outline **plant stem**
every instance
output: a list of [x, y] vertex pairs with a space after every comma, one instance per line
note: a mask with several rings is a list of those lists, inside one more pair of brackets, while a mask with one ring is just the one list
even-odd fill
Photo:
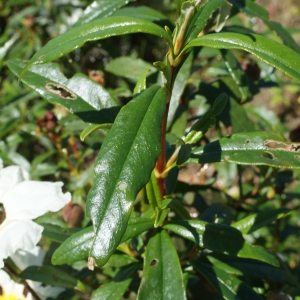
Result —
[[[26, 280], [22, 279], [21, 282], [32, 295], [36, 300], [41, 300], [41, 299], [37, 294], [29, 285]], [[11, 268], [9, 264], [5, 263], [5, 267], [10, 273], [19, 278], [19, 276], [16, 271], [12, 268]]]
[[[162, 174], [166, 167], [166, 132], [167, 120], [169, 108], [169, 101], [166, 105], [166, 110], [163, 119], [161, 129], [161, 137], [160, 141], [161, 147], [161, 153], [157, 160], [156, 169], [157, 170], [159, 175]], [[157, 179], [161, 194], [162, 198], [163, 199], [166, 194], [165, 186], [164, 183], [164, 179], [160, 175]]]

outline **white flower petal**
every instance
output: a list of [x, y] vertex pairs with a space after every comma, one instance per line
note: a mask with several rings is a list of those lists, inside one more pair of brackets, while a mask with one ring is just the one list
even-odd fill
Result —
[[38, 266], [42, 266], [43, 261], [45, 256], [45, 253], [40, 246], [35, 246], [34, 248], [29, 251], [19, 250], [21, 249], [18, 250], [12, 255], [10, 257], [14, 262], [19, 269], [23, 270], [32, 265]]
[[25, 181], [17, 184], [14, 188], [7, 191], [1, 200], [4, 206], [6, 214], [6, 219], [13, 220], [25, 220], [34, 219], [50, 211], [54, 212], [59, 210], [71, 200], [71, 194], [67, 193], [63, 194], [61, 188], [63, 184], [62, 182], [54, 182], [56, 183], [49, 182]]
[[21, 168], [17, 166], [11, 166], [3, 169], [0, 169], [0, 202], [2, 202], [2, 199], [6, 192], [12, 188], [18, 183], [29, 179], [29, 175], [26, 171]]
[[49, 285], [45, 286], [41, 286], [43, 285], [39, 282], [31, 281], [28, 280], [29, 284], [32, 288], [38, 295], [42, 300], [45, 300], [50, 297], [55, 297], [65, 290], [65, 288], [59, 287], [54, 287]]
[[0, 239], [1, 243], [0, 252], [0, 269], [4, 266], [3, 258], [4, 259], [13, 254], [19, 249], [27, 250], [28, 251], [32, 250], [40, 239], [42, 231], [43, 231], [43, 227], [37, 224], [32, 221], [9, 221], [5, 220], [0, 226]]
[[2, 292], [4, 296], [9, 296], [7, 295], [13, 296], [17, 299], [25, 299], [24, 295], [23, 294], [24, 289], [24, 285], [14, 282], [10, 277], [4, 270], [0, 270], [0, 285], [2, 289]]

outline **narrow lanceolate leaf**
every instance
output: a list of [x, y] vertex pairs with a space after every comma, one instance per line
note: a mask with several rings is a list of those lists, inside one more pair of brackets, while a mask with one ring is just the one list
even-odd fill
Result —
[[58, 268], [50, 266], [40, 266], [42, 267], [34, 266], [30, 266], [23, 271], [20, 275], [20, 278], [27, 279], [40, 282], [46, 284], [68, 288], [74, 288], [82, 291], [86, 291], [85, 290], [84, 284], [68, 273], [58, 269]]
[[186, 163], [208, 163], [224, 161], [233, 163], [249, 165], [266, 165], [275, 167], [290, 168], [300, 168], [300, 143], [289, 143], [281, 141], [276, 135], [265, 132], [253, 132], [251, 133], [241, 133], [235, 134], [230, 137], [221, 138], [221, 139], [207, 144], [192, 151], [191, 157]]
[[197, 261], [192, 261], [191, 263], [210, 283], [221, 297], [227, 300], [233, 300], [231, 299], [242, 300], [263, 300], [258, 294], [257, 295], [251, 287], [247, 285], [239, 279], [233, 276], [227, 272], [212, 265]]
[[283, 217], [287, 215], [290, 211], [289, 209], [283, 208], [278, 208], [280, 209], [276, 209], [269, 211], [263, 211], [258, 213], [252, 214], [232, 224], [231, 225], [231, 226], [236, 228], [244, 234], [247, 234], [253, 232], [258, 229], [273, 222], [274, 221]]
[[171, 39], [164, 29], [157, 25], [147, 21], [123, 16], [116, 17], [111, 17], [97, 20], [75, 27], [69, 31], [57, 37], [50, 41], [31, 58], [27, 64], [23, 72], [27, 71], [31, 67], [35, 64], [40, 64], [52, 61], [74, 50], [83, 46], [86, 42], [109, 38], [109, 37], [134, 33], [146, 33], [155, 35], [161, 37], [167, 41], [170, 46], [172, 45]]
[[149, 241], [146, 249], [146, 253], [144, 263], [143, 278], [139, 289], [138, 296], [138, 300], [162, 300], [160, 299], [181, 300], [186, 299], [185, 290], [183, 280], [182, 271], [177, 253], [173, 243], [168, 234], [165, 230], [159, 230]]
[[158, 86], [154, 86], [144, 91], [122, 108], [106, 138], [102, 146], [97, 159], [95, 167], [96, 177], [87, 199], [87, 215], [92, 218], [94, 229], [95, 237], [90, 251], [90, 255], [99, 266], [103, 265], [108, 259], [120, 242], [126, 229], [129, 216], [132, 204], [135, 199], [138, 192], [149, 180], [151, 172], [155, 165], [156, 160], [159, 155], [161, 150], [160, 145], [161, 126], [166, 104], [166, 95], [165, 89]]
[[[22, 76], [21, 81], [37, 92], [44, 98], [50, 102], [56, 104], [60, 104], [82, 119], [87, 122], [100, 124], [101, 123], [112, 123], [114, 120], [119, 110], [116, 102], [103, 87], [82, 74], [76, 74], [68, 80], [61, 71], [58, 64], [52, 63], [42, 65], [37, 65], [32, 68]], [[11, 59], [6, 62], [7, 65], [16, 76], [20, 77], [25, 64], [21, 60], [15, 59]]]
[[210, 253], [205, 256], [214, 266], [225, 271], [230, 274], [241, 276], [250, 276], [256, 278], [260, 278], [276, 282], [286, 282], [292, 286], [297, 285], [296, 281], [293, 277], [289, 269], [285, 268], [275, 267], [265, 263], [256, 260], [248, 259], [244, 259], [231, 256], [228, 256], [217, 253]]
[[53, 241], [60, 243], [62, 243], [63, 242], [73, 234], [74, 234], [79, 230], [76, 228], [63, 228], [57, 225], [51, 224], [46, 224], [40, 223], [40, 225], [44, 227], [44, 229], [42, 235], [47, 238], [48, 238]]
[[[93, 241], [94, 237], [94, 231], [92, 225], [74, 234], [66, 240], [61, 246], [57, 248], [52, 257], [52, 263], [56, 265], [65, 264], [71, 264], [77, 261], [83, 260], [88, 258], [89, 251], [92, 246]], [[146, 218], [131, 218], [129, 222], [125, 232], [121, 240], [121, 243], [134, 237], [154, 227], [154, 219]]]
[[145, 61], [141, 59], [135, 58], [128, 56], [121, 56], [111, 61], [105, 66], [105, 70], [119, 77], [124, 77], [128, 79], [132, 82], [136, 83], [145, 72], [146, 72], [147, 70], [149, 75], [154, 73], [158, 70], [150, 64]]
[[168, 20], [168, 17], [164, 15], [158, 11], [146, 6], [141, 6], [137, 7], [125, 7], [114, 12], [112, 16], [125, 16], [132, 17], [149, 21], [153, 22], [156, 21], [156, 22], [164, 20]]
[[133, 279], [139, 268], [141, 267], [140, 264], [135, 264], [128, 267], [121, 269], [115, 277], [111, 281], [100, 286], [93, 294], [91, 300], [95, 300], [102, 299], [109, 300], [122, 299], [122, 297], [126, 291]]
[[237, 33], [216, 33], [207, 35], [194, 39], [187, 44], [183, 51], [185, 51], [193, 47], [199, 46], [203, 46], [220, 49], [239, 49], [244, 50], [256, 56], [267, 63], [277, 68], [292, 78], [299, 82], [300, 82], [300, 54], [289, 48], [277, 42], [256, 34], [250, 34], [246, 35]]
[[269, 15], [267, 10], [266, 10], [261, 6], [250, 0], [241, 1], [233, 0], [227, 0], [231, 3], [241, 11], [251, 17], [257, 17], [261, 19], [268, 27], [276, 32], [278, 36], [282, 39], [283, 43], [294, 50], [299, 53], [300, 52], [300, 48], [294, 40], [293, 38], [287, 30], [283, 28], [281, 24], [277, 22], [271, 21], [269, 21]]
[[278, 262], [275, 257], [259, 246], [252, 246], [245, 241], [241, 233], [236, 229], [230, 226], [222, 224], [209, 224], [203, 221], [197, 220], [182, 220], [178, 221], [173, 221], [168, 223], [163, 226], [166, 229], [170, 230], [183, 237], [194, 242], [203, 248], [220, 253], [243, 258], [249, 258], [259, 260], [265, 262], [274, 266], [278, 266]]
[[[75, 24], [75, 26], [81, 25], [87, 23], [88, 23], [96, 19], [104, 18], [110, 16], [114, 12], [123, 6], [125, 6], [129, 1], [127, 0], [113, 0], [115, 1], [107, 0], [97, 0], [92, 2], [89, 6], [88, 5], [79, 19]], [[131, 0], [130, 2], [132, 2], [135, 0]]]

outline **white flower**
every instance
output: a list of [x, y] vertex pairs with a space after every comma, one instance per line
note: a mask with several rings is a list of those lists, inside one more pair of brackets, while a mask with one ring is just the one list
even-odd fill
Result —
[[[11, 279], [9, 275], [3, 270], [0, 270], [0, 284], [2, 295], [0, 299], [8, 299], [29, 300], [33, 300], [35, 299], [29, 291], [26, 291], [26, 287], [22, 284], [18, 283]], [[29, 252], [21, 250], [18, 250], [11, 258], [19, 269], [23, 270], [29, 266], [34, 265], [41, 266], [45, 255], [45, 253], [41, 248], [37, 246], [33, 250]], [[49, 297], [55, 297], [66, 289], [59, 287], [53, 287], [48, 285], [43, 287], [42, 283], [29, 280], [26, 281], [32, 289], [40, 298], [44, 300]]]
[[23, 293], [24, 291], [24, 285], [17, 283], [11, 279], [9, 275], [3, 270], [0, 270], [0, 285], [2, 292], [2, 297], [0, 294], [0, 299], [15, 299], [19, 300], [22, 299], [31, 300], [32, 298], [31, 294], [25, 297]]
[[[27, 251], [32, 250], [40, 239], [43, 227], [31, 221], [49, 211], [55, 212], [59, 210], [68, 203], [71, 199], [70, 193], [63, 194], [61, 189], [63, 182], [57, 182], [53, 183], [49, 182], [30, 181], [28, 173], [24, 170], [17, 166], [11, 166], [2, 169], [0, 164], [0, 202], [3, 206], [5, 219], [0, 225], [0, 269], [4, 266], [3, 260], [13, 254], [19, 249]], [[0, 223], [1, 221], [1, 211], [0, 213]]]

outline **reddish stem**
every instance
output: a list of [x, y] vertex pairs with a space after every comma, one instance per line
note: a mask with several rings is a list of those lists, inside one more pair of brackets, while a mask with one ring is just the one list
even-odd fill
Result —
[[[160, 141], [161, 147], [161, 153], [157, 160], [156, 169], [160, 175], [166, 168], [166, 130], [168, 113], [169, 107], [169, 103], [166, 104], [166, 110], [163, 119], [161, 129], [161, 137]], [[166, 192], [164, 182], [164, 178], [159, 177], [157, 180], [158, 180], [158, 184], [161, 192], [162, 198], [166, 195]]]

